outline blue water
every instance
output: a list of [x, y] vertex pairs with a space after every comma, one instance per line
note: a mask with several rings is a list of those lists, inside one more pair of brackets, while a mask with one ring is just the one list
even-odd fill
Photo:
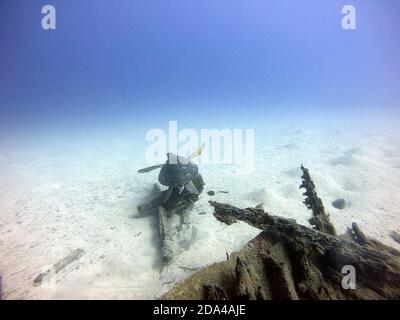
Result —
[[396, 1], [351, 1], [356, 9], [357, 30], [343, 30], [341, 25], [343, 1], [252, 0], [180, 1], [173, 0], [127, 1], [84, 0], [77, 2], [55, 0], [50, 3], [56, 7], [56, 30], [43, 30], [41, 26], [41, 9], [48, 1], [1, 0], [0, 5], [0, 124], [2, 135], [48, 129], [72, 132], [79, 128], [90, 130], [97, 127], [117, 127], [123, 122], [133, 126], [153, 127], [166, 126], [168, 120], [176, 120], [186, 127], [252, 126], [254, 122], [304, 117], [304, 113], [328, 115], [344, 111], [348, 113], [382, 115], [398, 110], [400, 98], [400, 43], [397, 36], [400, 26], [400, 4]]

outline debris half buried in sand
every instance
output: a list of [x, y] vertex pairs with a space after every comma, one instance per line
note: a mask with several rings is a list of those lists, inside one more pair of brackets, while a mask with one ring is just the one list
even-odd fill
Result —
[[184, 250], [188, 250], [196, 237], [197, 231], [196, 227], [191, 227], [188, 219], [189, 213], [193, 208], [194, 202], [198, 201], [205, 184], [196, 164], [190, 161], [195, 157], [199, 155], [206, 144], [204, 144], [188, 158], [169, 153], [167, 155], [168, 159], [166, 163], [160, 166], [154, 166], [139, 170], [139, 173], [148, 172], [157, 168], [161, 168], [158, 178], [160, 184], [168, 187], [168, 189], [162, 191], [159, 189], [158, 195], [137, 207], [140, 216], [143, 216], [154, 213], [158, 210], [159, 230], [161, 241], [162, 265], [160, 272], [166, 269], [175, 256]]
[[81, 257], [84, 253], [84, 249], [77, 249], [64, 258], [56, 263], [49, 269], [45, 272], [36, 277], [32, 284], [35, 286], [39, 286], [52, 275], [56, 274], [66, 267], [66, 266], [70, 264]]

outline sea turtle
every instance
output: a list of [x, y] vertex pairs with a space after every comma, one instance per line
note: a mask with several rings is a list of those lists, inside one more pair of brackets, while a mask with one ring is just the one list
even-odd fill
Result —
[[148, 167], [137, 171], [140, 173], [148, 172], [156, 169], [161, 168], [158, 179], [161, 184], [169, 187], [165, 194], [164, 202], [170, 198], [174, 191], [180, 194], [185, 190], [192, 194], [197, 195], [201, 192], [193, 181], [194, 180], [202, 179], [198, 172], [198, 166], [190, 161], [197, 156], [200, 155], [206, 144], [203, 144], [200, 148], [193, 153], [189, 158], [178, 156], [172, 153], [167, 153], [167, 160], [165, 164]]

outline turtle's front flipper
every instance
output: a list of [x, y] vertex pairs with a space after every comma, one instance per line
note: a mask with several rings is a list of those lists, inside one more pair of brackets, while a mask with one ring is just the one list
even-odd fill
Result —
[[196, 187], [193, 182], [194, 181], [192, 181], [188, 182], [185, 186], [185, 189], [192, 194], [198, 195], [199, 193], [198, 189]]
[[148, 167], [138, 170], [138, 173], [144, 173], [149, 172], [151, 171], [162, 167], [162, 164], [158, 165], [156, 165]]
[[201, 154], [204, 149], [206, 145], [206, 143], [203, 143], [194, 153], [190, 155], [188, 159], [191, 160], [192, 160]]

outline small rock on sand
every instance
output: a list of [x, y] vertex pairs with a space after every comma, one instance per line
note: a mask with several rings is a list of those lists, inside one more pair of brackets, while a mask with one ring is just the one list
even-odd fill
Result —
[[394, 231], [393, 231], [390, 233], [390, 237], [395, 241], [400, 244], [400, 234], [398, 232]]
[[342, 210], [346, 207], [346, 203], [345, 199], [339, 198], [341, 199], [337, 199], [332, 202], [332, 206], [338, 209]]

